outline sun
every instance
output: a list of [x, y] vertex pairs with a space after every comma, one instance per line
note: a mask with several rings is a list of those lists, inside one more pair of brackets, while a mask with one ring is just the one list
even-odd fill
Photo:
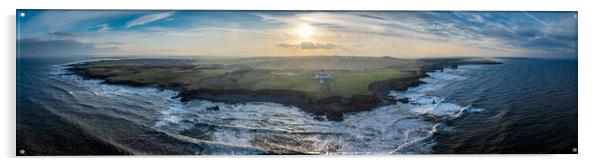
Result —
[[301, 24], [296, 28], [296, 32], [295, 32], [298, 37], [302, 39], [308, 39], [312, 36], [313, 36], [315, 32], [313, 27], [307, 24]]

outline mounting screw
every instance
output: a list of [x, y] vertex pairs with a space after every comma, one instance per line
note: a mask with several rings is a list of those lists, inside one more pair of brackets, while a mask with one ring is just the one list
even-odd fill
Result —
[[19, 149], [19, 154], [23, 155], [27, 152], [25, 150], [21, 149], [20, 151]]
[[575, 153], [577, 153], [578, 149], [576, 148], [572, 148], [572, 151]]

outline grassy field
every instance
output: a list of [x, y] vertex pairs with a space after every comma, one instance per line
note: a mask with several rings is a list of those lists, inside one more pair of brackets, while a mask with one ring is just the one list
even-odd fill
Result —
[[362, 72], [349, 72], [337, 74], [334, 75], [332, 92], [337, 95], [346, 96], [357, 94], [363, 94], [363, 95], [371, 93], [368, 88], [369, 84], [376, 81], [388, 80], [389, 79], [407, 77], [414, 76], [414, 72], [400, 71], [386, 70], [384, 71]]
[[[406, 71], [416, 66], [415, 61], [383, 57], [279, 57], [277, 58], [247, 58], [203, 60], [150, 60], [142, 59], [132, 60], [100, 61], [82, 64], [76, 67], [82, 68], [91, 73], [105, 75], [108, 79], [120, 81], [133, 81], [143, 83], [166, 85], [178, 84], [190, 89], [206, 88], [211, 89], [245, 89], [249, 90], [272, 89], [295, 90], [304, 92], [311, 96], [322, 97], [331, 95], [340, 96], [364, 95], [372, 93], [367, 87], [372, 82], [404, 77], [414, 76], [414, 72]], [[331, 74], [333, 78], [325, 84], [321, 84], [311, 77], [322, 69]]]

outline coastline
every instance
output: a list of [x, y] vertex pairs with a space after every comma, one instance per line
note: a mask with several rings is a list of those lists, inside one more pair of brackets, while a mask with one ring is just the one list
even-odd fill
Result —
[[[91, 79], [102, 80], [103, 83], [108, 84], [123, 85], [135, 87], [155, 87], [159, 89], [170, 89], [178, 92], [178, 96], [183, 103], [192, 100], [207, 100], [228, 103], [259, 102], [270, 102], [294, 106], [305, 112], [312, 114], [317, 120], [342, 121], [344, 114], [348, 113], [368, 111], [375, 107], [399, 101], [406, 103], [408, 100], [395, 100], [387, 96], [391, 90], [402, 91], [421, 84], [421, 79], [428, 76], [427, 73], [448, 68], [456, 68], [460, 65], [472, 65], [470, 64], [484, 65], [501, 64], [501, 62], [487, 60], [467, 61], [463, 59], [427, 59], [429, 60], [422, 60], [426, 63], [414, 70], [415, 76], [401, 78], [397, 78], [381, 81], [376, 81], [369, 84], [370, 95], [353, 95], [348, 97], [338, 96], [330, 96], [322, 98], [314, 98], [301, 91], [292, 90], [274, 89], [249, 90], [243, 89], [212, 89], [206, 88], [188, 89], [184, 86], [180, 84], [159, 85], [154, 83], [142, 82], [135, 80], [115, 80], [110, 78], [110, 75], [106, 75], [90, 71], [80, 65], [90, 62], [84, 62], [74, 63], [66, 65], [68, 71], [85, 79]], [[217, 107], [212, 109], [218, 110], [221, 108]]]

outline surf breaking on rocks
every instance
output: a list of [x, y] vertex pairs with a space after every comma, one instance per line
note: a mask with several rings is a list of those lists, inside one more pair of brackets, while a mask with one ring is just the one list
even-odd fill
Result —
[[[195, 143], [218, 145], [211, 148], [201, 148], [192, 154], [254, 154], [258, 153], [291, 154], [371, 154], [428, 153], [436, 141], [433, 134], [441, 130], [445, 130], [445, 120], [456, 118], [468, 111], [473, 113], [483, 109], [457, 105], [447, 100], [445, 96], [428, 95], [430, 91], [442, 90], [449, 82], [463, 80], [462, 72], [470, 72], [472, 68], [460, 66], [456, 69], [445, 69], [427, 73], [427, 77], [421, 79], [424, 83], [404, 91], [391, 91], [389, 96], [398, 100], [407, 99], [408, 103], [398, 102], [394, 104], [374, 108], [370, 111], [346, 114], [342, 122], [322, 121], [296, 107], [276, 103], [262, 102], [252, 102], [232, 104], [205, 100], [193, 100], [182, 103], [178, 98], [178, 92], [167, 89], [161, 90], [150, 87], [132, 87], [121, 85], [104, 84], [99, 80], [85, 80], [68, 72], [63, 65], [50, 73], [76, 88], [66, 91], [79, 102], [91, 106], [88, 111], [97, 114], [109, 114], [114, 117], [123, 114], [125, 119], [164, 133], [179, 140]], [[102, 101], [114, 103], [110, 112], [104, 110]], [[128, 143], [115, 141], [115, 144], [127, 147]], [[111, 132], [97, 136], [111, 138]], [[89, 128], [102, 127], [92, 124], [87, 124]], [[145, 103], [140, 106], [133, 106], [140, 102]], [[161, 144], [161, 141], [153, 141]], [[143, 150], [132, 150], [136, 152]]]

